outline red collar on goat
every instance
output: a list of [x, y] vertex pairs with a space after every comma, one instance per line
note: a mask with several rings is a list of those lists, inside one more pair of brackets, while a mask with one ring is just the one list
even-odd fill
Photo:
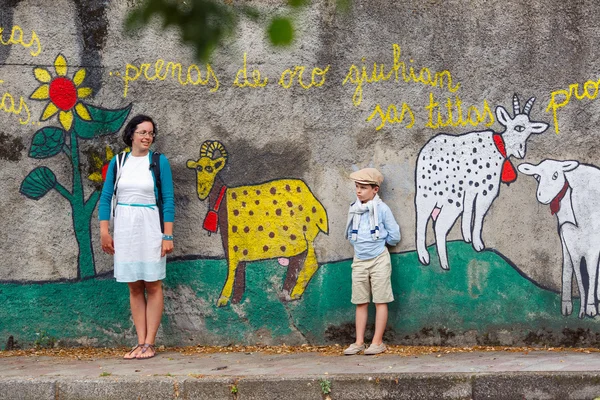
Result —
[[507, 155], [503, 138], [500, 134], [495, 133], [493, 136], [493, 140], [498, 150], [505, 159], [502, 168], [501, 177], [501, 181], [504, 183], [509, 184], [517, 180], [517, 174], [515, 169], [513, 165], [509, 159], [507, 159]]
[[561, 206], [560, 202], [564, 197], [566, 193], [568, 188], [570, 187], [568, 181], [565, 181], [565, 183], [563, 187], [559, 193], [557, 195], [550, 203], [551, 215], [555, 214], [560, 210]]
[[218, 211], [227, 189], [226, 185], [223, 185], [220, 190], [219, 196], [218, 197], [213, 208], [209, 210], [204, 220], [203, 224], [203, 228], [208, 231], [210, 236], [211, 232], [216, 234], [218, 227]]

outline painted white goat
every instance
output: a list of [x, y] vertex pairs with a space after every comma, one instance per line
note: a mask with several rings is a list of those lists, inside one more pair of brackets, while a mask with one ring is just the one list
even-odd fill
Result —
[[526, 142], [531, 134], [540, 134], [548, 128], [548, 123], [530, 121], [529, 114], [535, 98], [529, 99], [521, 113], [518, 97], [515, 93], [513, 100], [514, 119], [502, 106], [498, 106], [495, 111], [499, 123], [506, 128], [501, 134], [490, 130], [456, 135], [438, 134], [425, 144], [418, 156], [415, 172], [416, 244], [420, 262], [425, 265], [429, 264], [429, 256], [426, 246], [426, 232], [429, 219], [433, 218], [436, 243], [441, 269], [449, 269], [446, 247], [446, 236], [458, 218], [462, 213], [462, 234], [465, 241], [472, 242], [475, 250], [480, 251], [485, 248], [481, 235], [484, 217], [499, 192], [501, 182], [510, 183], [516, 179], [516, 171], [508, 159], [512, 156], [523, 158], [526, 153]]
[[579, 317], [583, 318], [586, 314], [591, 317], [597, 315], [597, 297], [598, 291], [597, 282], [599, 267], [600, 245], [600, 210], [598, 206], [600, 199], [600, 169], [594, 166], [581, 164], [576, 161], [543, 160], [539, 165], [522, 164], [517, 168], [524, 174], [533, 176], [538, 182], [536, 197], [540, 203], [550, 205], [551, 213], [557, 215], [559, 232], [563, 253], [561, 311], [564, 316], [572, 313], [572, 277], [574, 272], [576, 278], [581, 300], [580, 305]]

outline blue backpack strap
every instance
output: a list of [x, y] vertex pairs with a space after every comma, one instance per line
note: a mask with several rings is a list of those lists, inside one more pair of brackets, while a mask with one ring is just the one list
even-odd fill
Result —
[[161, 152], [153, 152], [152, 155], [151, 163], [150, 167], [154, 175], [157, 192], [156, 204], [158, 205], [159, 212], [161, 231], [164, 232], [164, 218], [162, 210], [163, 208], [162, 194], [161, 183], [160, 164], [160, 160]]

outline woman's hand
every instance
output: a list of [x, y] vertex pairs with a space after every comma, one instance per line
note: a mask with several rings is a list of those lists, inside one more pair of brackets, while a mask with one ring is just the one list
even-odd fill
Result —
[[114, 250], [114, 242], [110, 234], [108, 233], [101, 233], [101, 246], [103, 251], [108, 254], [113, 255], [115, 251]]
[[163, 257], [168, 254], [172, 253], [174, 247], [173, 242], [173, 240], [163, 240], [162, 243], [161, 257]]

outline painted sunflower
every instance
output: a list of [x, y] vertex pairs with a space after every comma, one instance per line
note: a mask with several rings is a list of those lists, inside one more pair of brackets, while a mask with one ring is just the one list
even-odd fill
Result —
[[39, 67], [34, 69], [34, 73], [37, 80], [42, 84], [31, 94], [30, 98], [34, 100], [50, 100], [44, 110], [40, 120], [44, 121], [59, 113], [58, 119], [65, 130], [69, 131], [73, 122], [73, 108], [81, 119], [89, 121], [91, 117], [85, 105], [78, 100], [86, 98], [92, 94], [92, 89], [87, 87], [79, 87], [84, 81], [86, 74], [85, 68], [79, 69], [74, 75], [72, 79], [67, 77], [67, 61], [63, 55], [59, 53], [54, 62], [54, 69], [57, 76], [53, 76], [47, 69]]
[[[88, 179], [93, 182], [101, 186], [105, 180], [108, 166], [115, 154], [110, 146], [105, 146], [105, 155], [104, 157], [95, 150], [90, 151], [88, 155], [89, 167], [90, 174], [88, 175]], [[130, 152], [130, 148], [127, 147], [121, 151]]]
[[93, 172], [87, 177], [92, 182], [101, 184], [104, 182], [109, 161], [115, 156], [112, 150], [109, 146], [106, 146], [105, 151], [105, 156], [104, 158], [99, 154], [95, 152], [91, 152], [89, 157], [91, 162], [90, 163], [90, 168]]

